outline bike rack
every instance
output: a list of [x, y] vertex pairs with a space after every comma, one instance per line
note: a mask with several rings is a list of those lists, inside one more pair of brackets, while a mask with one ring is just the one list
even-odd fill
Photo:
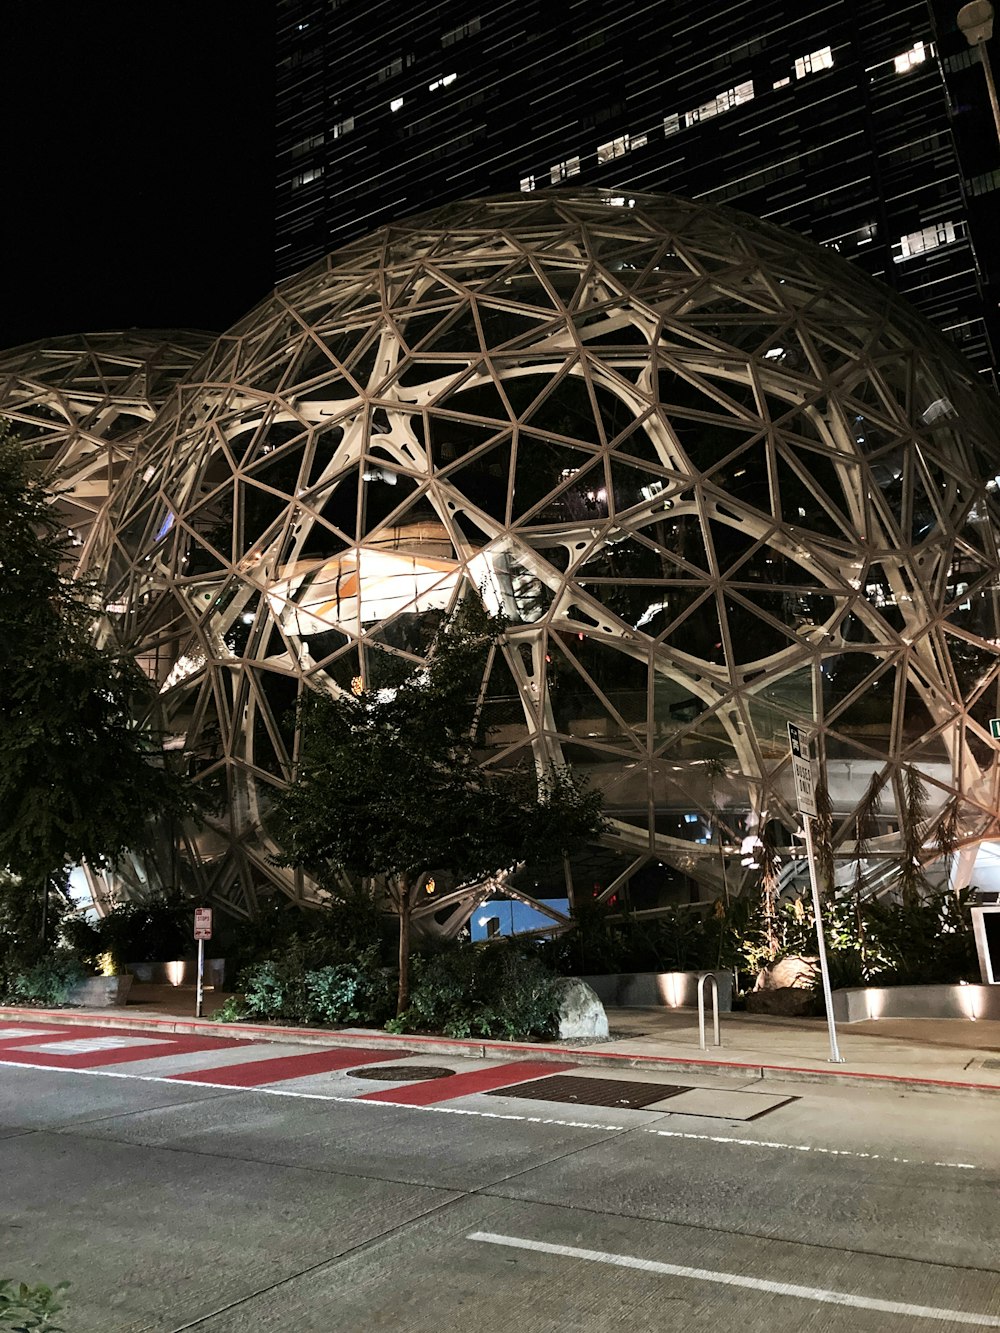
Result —
[[714, 1043], [715, 1047], [721, 1047], [718, 982], [713, 972], [704, 972], [699, 977], [697, 987], [700, 1047], [703, 1051], [707, 1049], [706, 1034], [705, 991], [706, 983], [711, 982], [713, 1013]]

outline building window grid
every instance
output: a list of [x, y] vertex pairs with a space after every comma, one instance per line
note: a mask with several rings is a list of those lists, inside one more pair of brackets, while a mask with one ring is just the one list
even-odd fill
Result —
[[911, 258], [956, 242], [964, 238], [964, 224], [949, 220], [932, 224], [915, 232], [905, 234], [894, 244], [893, 249], [899, 249], [899, 253], [893, 255], [894, 263], [900, 263]]
[[835, 63], [831, 46], [827, 46], [818, 50], [795, 59], [794, 70], [796, 79], [801, 79], [812, 73], [818, 72], [824, 69], [832, 68]]
[[579, 156], [575, 156], [557, 163], [550, 168], [550, 180], [552, 184], [557, 184], [561, 181], [580, 174], [581, 168], [581, 160]]

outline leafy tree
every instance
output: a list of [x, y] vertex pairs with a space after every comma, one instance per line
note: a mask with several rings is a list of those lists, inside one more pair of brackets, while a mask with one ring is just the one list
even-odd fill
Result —
[[539, 778], [533, 770], [499, 771], [480, 766], [477, 697], [487, 655], [496, 644], [502, 628], [470, 597], [438, 633], [426, 668], [412, 674], [393, 690], [367, 690], [356, 696], [310, 695], [301, 709], [302, 743], [295, 781], [278, 799], [271, 823], [287, 864], [304, 867], [326, 884], [337, 885], [344, 874], [355, 878], [382, 877], [399, 925], [399, 978], [397, 1013], [408, 1009], [411, 914], [418, 894], [430, 875], [450, 871], [457, 884], [479, 882], [522, 863], [551, 860], [601, 828], [600, 795], [578, 782], [568, 770], [554, 768]]
[[111, 864], [141, 838], [143, 826], [156, 815], [186, 813], [191, 806], [186, 782], [166, 769], [162, 749], [135, 722], [149, 706], [149, 684], [132, 661], [94, 645], [95, 611], [91, 589], [66, 575], [67, 544], [46, 492], [33, 470], [31, 454], [0, 420], [0, 738], [0, 870], [18, 881], [37, 908], [44, 937], [49, 889], [64, 897], [67, 869], [85, 858], [95, 865]]

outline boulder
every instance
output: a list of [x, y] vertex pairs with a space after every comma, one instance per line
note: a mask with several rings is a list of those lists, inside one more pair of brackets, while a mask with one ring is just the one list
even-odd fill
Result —
[[594, 990], [578, 978], [565, 977], [557, 979], [554, 983], [558, 1000], [559, 1012], [559, 1038], [564, 1039], [607, 1039], [609, 1035], [608, 1022], [604, 1006]]
[[790, 956], [777, 961], [760, 971], [755, 982], [754, 991], [793, 988], [812, 990], [819, 982], [818, 959], [810, 957]]

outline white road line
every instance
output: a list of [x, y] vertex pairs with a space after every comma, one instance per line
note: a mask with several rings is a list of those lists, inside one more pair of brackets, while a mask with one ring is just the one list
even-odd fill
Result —
[[512, 1113], [491, 1112], [447, 1105], [412, 1105], [382, 1101], [365, 1101], [356, 1096], [343, 1096], [268, 1086], [245, 1087], [147, 1074], [134, 1074], [115, 1069], [78, 1069], [0, 1060], [0, 1067], [29, 1069], [49, 1073], [98, 1077], [163, 1084], [174, 1088], [211, 1089], [235, 1095], [250, 1093], [380, 1109], [391, 1109], [508, 1121], [601, 1131], [624, 1132], [629, 1129], [666, 1138], [757, 1148], [773, 1151], [808, 1153], [916, 1166], [969, 1171], [985, 1170], [980, 1166], [962, 1162], [928, 1161], [812, 1145], [665, 1130], [647, 1126], [586, 1122]]
[[718, 1144], [729, 1144], [804, 1153], [814, 1153], [822, 1155], [923, 1166], [932, 1165], [936, 1167], [963, 1170], [976, 1170], [981, 1168], [969, 1163], [936, 1161], [929, 1163], [907, 1158], [852, 1150], [831, 1148], [815, 1145], [801, 1144], [675, 1131], [647, 1127], [644, 1132], [662, 1137], [711, 1142]]
[[768, 1293], [816, 1302], [903, 1316], [988, 1328], [1000, 1328], [1000, 1317], [854, 1295], [847, 1293], [644, 1259], [636, 1257], [549, 1243], [488, 1232], [472, 1232], [465, 1239], [504, 1247], [534, 1251], [567, 1258], [580, 1259], [663, 1275]]

